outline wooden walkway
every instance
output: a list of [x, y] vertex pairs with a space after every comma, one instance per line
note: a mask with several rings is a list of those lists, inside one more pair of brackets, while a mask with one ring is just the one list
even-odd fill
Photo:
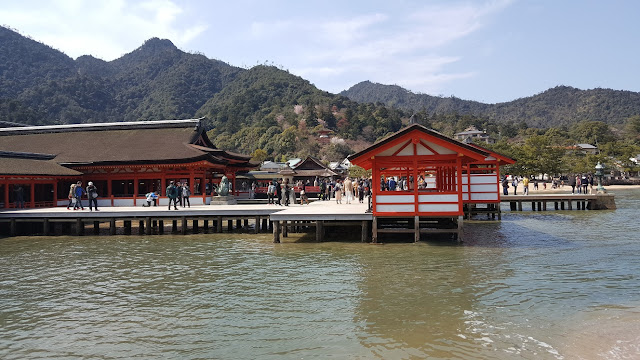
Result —
[[[205, 232], [242, 231], [273, 232], [274, 242], [280, 242], [281, 237], [287, 237], [290, 231], [315, 231], [315, 241], [324, 241], [328, 228], [341, 229], [348, 227], [360, 227], [361, 242], [378, 242], [378, 234], [413, 234], [412, 240], [419, 241], [421, 234], [451, 233], [459, 241], [462, 228], [462, 218], [375, 217], [367, 211], [368, 203], [337, 204], [333, 201], [316, 201], [308, 205], [295, 204], [288, 207], [265, 204], [201, 205], [177, 210], [167, 210], [166, 206], [150, 207], [104, 207], [97, 211], [90, 212], [86, 206], [84, 211], [67, 210], [66, 207], [0, 210], [0, 233], [12, 236], [39, 234], [45, 235], [62, 234], [82, 235], [91, 231], [95, 234], [137, 233], [142, 235], [163, 234], [167, 232], [181, 234]], [[538, 211], [544, 210], [603, 209], [616, 209], [613, 194], [583, 195], [551, 194], [547, 195], [502, 195], [501, 202], [510, 204], [511, 211], [529, 210]], [[500, 221], [500, 207], [494, 204], [485, 211], [488, 215], [497, 214]], [[472, 215], [483, 213], [483, 209], [475, 206], [466, 209], [469, 219]]]

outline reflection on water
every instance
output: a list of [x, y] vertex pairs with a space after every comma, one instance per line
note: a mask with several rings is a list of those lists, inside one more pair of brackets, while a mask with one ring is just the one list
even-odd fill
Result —
[[467, 221], [463, 246], [436, 244], [396, 244], [377, 246], [356, 243], [272, 244], [268, 235], [220, 235], [166, 236], [9, 238], [0, 240], [0, 359], [71, 358], [170, 358], [181, 359], [224, 358], [267, 359], [332, 357], [358, 359], [461, 358], [510, 359], [639, 358], [640, 308], [638, 296], [640, 266], [637, 215], [640, 205], [640, 193], [627, 192], [617, 196], [617, 211], [577, 211], [504, 214], [502, 222]]

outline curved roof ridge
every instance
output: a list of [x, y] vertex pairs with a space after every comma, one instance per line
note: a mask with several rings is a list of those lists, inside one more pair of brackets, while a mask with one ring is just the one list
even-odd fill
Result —
[[203, 118], [176, 120], [166, 120], [123, 122], [99, 123], [77, 124], [53, 125], [0, 128], [0, 136], [5, 135], [15, 135], [39, 133], [76, 132], [74, 131], [91, 131], [127, 129], [148, 129], [161, 128], [184, 127], [193, 127], [197, 128], [201, 126], [201, 122]]

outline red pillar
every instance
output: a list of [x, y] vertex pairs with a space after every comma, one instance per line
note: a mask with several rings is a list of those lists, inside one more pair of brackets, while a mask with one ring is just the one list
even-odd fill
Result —
[[9, 208], [9, 183], [7, 182], [5, 183], [4, 200], [4, 204], [5, 208]]
[[35, 180], [34, 182], [33, 180], [29, 182], [30, 190], [30, 200], [29, 207], [31, 208], [35, 208]]
[[58, 202], [57, 195], [57, 187], [58, 183], [59, 182], [55, 181], [53, 183], [53, 206], [56, 207], [57, 207], [57, 200]]

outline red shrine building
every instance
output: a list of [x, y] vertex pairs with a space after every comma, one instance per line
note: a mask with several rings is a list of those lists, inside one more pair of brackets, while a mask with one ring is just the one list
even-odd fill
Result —
[[234, 185], [237, 172], [245, 172], [258, 167], [260, 163], [252, 163], [249, 156], [217, 149], [208, 138], [204, 129], [203, 119], [151, 121], [43, 126], [32, 126], [0, 128], [0, 208], [15, 208], [15, 200], [20, 191], [28, 208], [67, 206], [70, 185], [82, 180], [84, 188], [90, 180], [98, 189], [98, 206], [134, 206], [146, 203], [145, 194], [157, 190], [162, 200], [165, 195], [165, 190], [170, 181], [187, 183], [191, 192], [191, 204], [208, 204], [215, 193], [213, 185], [225, 174]]
[[[466, 208], [473, 207], [479, 204], [487, 204], [499, 208], [500, 198], [500, 182], [499, 165], [514, 164], [515, 160], [508, 158], [476, 145], [466, 144], [450, 138], [418, 124], [414, 124], [389, 136], [366, 149], [347, 157], [352, 163], [372, 172], [373, 239], [375, 243], [378, 232], [413, 232], [418, 242], [421, 233], [436, 232], [449, 232], [458, 236]], [[392, 223], [394, 219], [399, 221], [385, 229], [383, 224]], [[389, 189], [388, 182], [393, 178], [393, 186]], [[403, 221], [407, 228], [399, 228]]]

